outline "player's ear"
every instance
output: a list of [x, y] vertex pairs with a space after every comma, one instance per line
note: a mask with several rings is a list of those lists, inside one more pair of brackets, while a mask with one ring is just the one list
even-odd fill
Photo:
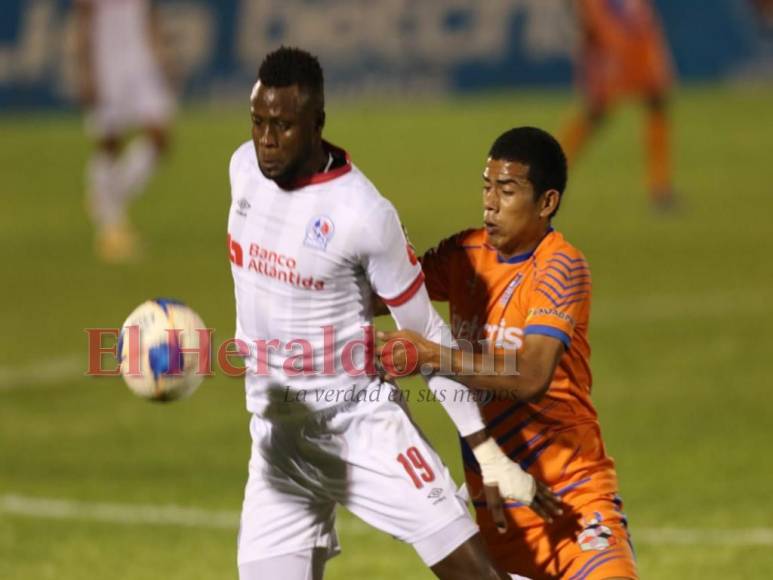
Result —
[[550, 189], [545, 191], [541, 198], [539, 215], [543, 218], [550, 218], [550, 216], [554, 214], [557, 209], [560, 202], [560, 193], [555, 189]]
[[320, 132], [324, 128], [326, 117], [325, 113], [323, 109], [319, 109], [317, 113], [317, 128]]

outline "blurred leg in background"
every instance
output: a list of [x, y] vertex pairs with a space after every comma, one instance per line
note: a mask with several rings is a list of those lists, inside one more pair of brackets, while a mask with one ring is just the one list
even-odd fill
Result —
[[672, 185], [670, 135], [670, 126], [666, 95], [658, 95], [645, 100], [646, 115], [645, 130], [646, 137], [645, 142], [648, 192], [653, 209], [661, 211], [668, 211], [674, 207], [675, 199]]
[[605, 120], [607, 113], [606, 109], [602, 107], [596, 107], [590, 106], [583, 109], [572, 117], [566, 124], [562, 130], [560, 140], [569, 164], [573, 165], [591, 137], [595, 134]]

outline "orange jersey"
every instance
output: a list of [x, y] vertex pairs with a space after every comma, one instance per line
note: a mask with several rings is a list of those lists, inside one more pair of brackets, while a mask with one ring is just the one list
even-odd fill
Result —
[[[592, 380], [589, 359], [588, 329], [592, 286], [590, 270], [585, 257], [556, 231], [550, 230], [534, 251], [503, 260], [494, 248], [488, 245], [485, 229], [465, 231], [445, 240], [424, 255], [422, 262], [427, 288], [432, 299], [449, 302], [452, 331], [455, 337], [477, 344], [482, 339], [494, 342], [497, 348], [518, 350], [528, 334], [548, 335], [566, 345], [547, 393], [537, 402], [520, 402], [500, 394], [480, 405], [488, 430], [507, 454], [529, 472], [546, 483], [571, 508], [579, 525], [595, 516], [582, 514], [582, 507], [605, 497], [613, 508], [618, 485], [613, 461], [605, 452], [596, 412], [590, 398]], [[511, 524], [506, 534], [498, 534], [483, 503], [477, 500], [479, 525], [495, 558], [506, 562], [524, 529], [542, 529], [543, 523], [529, 508], [518, 503], [506, 504]], [[466, 479], [472, 496], [476, 498], [481, 486], [479, 466], [463, 441], [462, 448]]]
[[[480, 406], [488, 429], [507, 455], [561, 496], [566, 512], [555, 524], [547, 525], [527, 507], [517, 502], [506, 504], [510, 524], [505, 534], [499, 534], [483, 501], [475, 501], [478, 523], [494, 559], [505, 569], [535, 578], [570, 577], [585, 580], [607, 577], [638, 577], [621, 502], [616, 495], [618, 485], [612, 459], [606, 454], [596, 413], [590, 398], [592, 380], [589, 362], [588, 328], [592, 287], [590, 269], [584, 256], [557, 232], [550, 230], [534, 251], [503, 260], [488, 242], [484, 229], [469, 230], [448, 238], [424, 255], [422, 262], [427, 289], [434, 300], [449, 301], [452, 332], [456, 338], [479, 346], [481, 340], [492, 341], [497, 349], [518, 350], [528, 334], [546, 335], [561, 341], [566, 346], [548, 391], [537, 403], [520, 402], [498, 394]], [[466, 480], [472, 497], [478, 497], [481, 486], [479, 467], [470, 449], [461, 441]]]
[[578, 0], [577, 4], [582, 36], [581, 57], [579, 64], [579, 80], [590, 100], [605, 103], [629, 94], [641, 94], [650, 95], [664, 92], [670, 84], [672, 76], [670, 58], [657, 16], [649, 0]]

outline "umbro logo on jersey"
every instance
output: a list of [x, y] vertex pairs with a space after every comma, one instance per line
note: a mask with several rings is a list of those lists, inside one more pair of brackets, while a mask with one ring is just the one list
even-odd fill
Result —
[[325, 216], [317, 216], [310, 221], [307, 227], [304, 241], [304, 245], [318, 249], [325, 250], [327, 245], [334, 235], [335, 228], [331, 219]]
[[246, 217], [247, 213], [246, 212], [251, 208], [251, 204], [249, 202], [246, 198], [243, 197], [238, 200], [236, 213], [241, 216]]

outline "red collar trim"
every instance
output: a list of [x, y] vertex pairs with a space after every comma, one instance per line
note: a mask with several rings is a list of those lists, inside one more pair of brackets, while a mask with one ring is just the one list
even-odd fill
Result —
[[334, 154], [343, 155], [346, 161], [344, 165], [335, 169], [325, 172], [320, 172], [298, 180], [293, 183], [290, 189], [299, 189], [311, 185], [315, 185], [327, 182], [342, 176], [351, 171], [352, 165], [350, 155], [344, 150], [324, 140], [323, 143], [325, 150]]

